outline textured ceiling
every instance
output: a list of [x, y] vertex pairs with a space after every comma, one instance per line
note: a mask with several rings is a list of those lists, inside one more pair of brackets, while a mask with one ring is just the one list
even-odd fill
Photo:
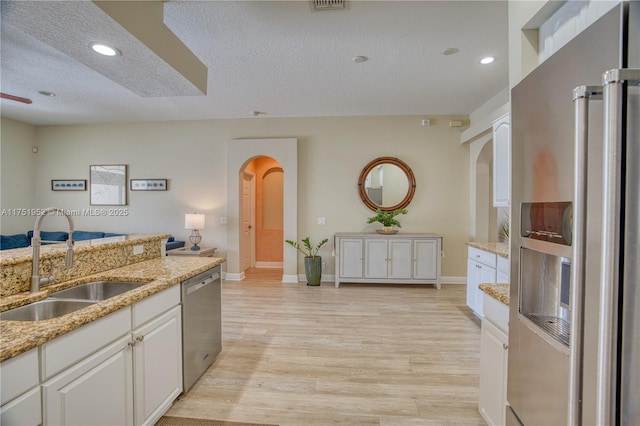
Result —
[[[125, 87], [127, 83], [112, 77], [98, 66], [74, 59], [67, 48], [59, 44], [60, 32], [68, 40], [89, 43], [96, 37], [108, 38], [110, 34], [95, 34], [96, 28], [111, 28], [114, 23], [95, 23], [95, 14], [87, 13], [85, 2], [51, 2], [50, 7], [64, 8], [64, 16], [47, 21], [58, 23], [56, 41], [34, 33], [4, 8], [13, 2], [2, 1], [3, 7], [0, 45], [1, 91], [34, 100], [28, 105], [1, 99], [2, 116], [38, 125], [103, 122], [181, 120], [252, 117], [252, 111], [263, 111], [265, 117], [286, 117], [419, 114], [468, 114], [507, 86], [507, 1], [349, 1], [347, 9], [339, 11], [313, 11], [308, 1], [169, 1], [164, 3], [164, 23], [208, 69], [206, 95], [144, 97]], [[158, 69], [158, 57], [146, 52], [141, 42], [128, 38], [121, 59], [134, 54], [132, 62]], [[479, 60], [486, 55], [496, 56], [496, 61], [488, 66], [479, 65]], [[457, 55], [445, 56], [441, 52], [450, 47], [459, 48]], [[369, 57], [367, 62], [354, 63], [351, 58], [358, 55]], [[45, 97], [37, 93], [43, 90], [57, 93], [56, 97]]]

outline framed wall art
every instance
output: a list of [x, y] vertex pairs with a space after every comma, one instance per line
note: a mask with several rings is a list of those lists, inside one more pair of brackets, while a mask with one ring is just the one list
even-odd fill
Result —
[[87, 189], [86, 180], [59, 179], [51, 180], [51, 189], [54, 191], [83, 191]]
[[90, 168], [90, 205], [127, 205], [127, 190], [126, 186], [127, 176], [127, 165], [92, 165]]
[[167, 179], [130, 179], [130, 191], [167, 191]]

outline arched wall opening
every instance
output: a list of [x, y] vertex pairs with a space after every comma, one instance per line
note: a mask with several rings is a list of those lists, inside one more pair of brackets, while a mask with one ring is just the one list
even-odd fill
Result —
[[[241, 205], [243, 186], [243, 180], [246, 173], [245, 168], [254, 158], [269, 157], [279, 164], [282, 171], [282, 232], [281, 243], [286, 239], [297, 240], [297, 139], [293, 138], [285, 139], [253, 139], [231, 140], [227, 142], [227, 184], [228, 228], [227, 273], [226, 280], [241, 280], [245, 277], [241, 264], [240, 240], [242, 236], [242, 217]], [[297, 265], [297, 251], [281, 249], [282, 255], [283, 282], [298, 282]]]
[[[252, 227], [250, 246], [252, 250], [250, 266], [261, 268], [282, 268], [283, 264], [284, 234], [283, 230], [284, 200], [284, 169], [273, 157], [263, 156], [252, 158], [246, 165], [244, 171], [252, 174], [254, 188], [251, 192], [252, 200], [250, 200], [253, 207], [249, 213]], [[243, 250], [243, 245], [241, 240], [241, 253]], [[245, 209], [241, 205], [241, 210]]]

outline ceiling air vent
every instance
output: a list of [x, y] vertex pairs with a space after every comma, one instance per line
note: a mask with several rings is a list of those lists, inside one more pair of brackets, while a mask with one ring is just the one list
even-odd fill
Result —
[[338, 10], [345, 9], [347, 0], [312, 0], [313, 9], [318, 11], [329, 10]]

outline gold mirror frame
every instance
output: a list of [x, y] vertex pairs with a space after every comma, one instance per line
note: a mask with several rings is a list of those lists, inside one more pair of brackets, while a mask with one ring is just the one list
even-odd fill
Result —
[[[390, 212], [397, 209], [406, 208], [410, 203], [415, 193], [416, 183], [415, 177], [411, 169], [407, 164], [395, 157], [379, 157], [367, 164], [363, 169], [359, 177], [358, 184], [359, 195], [362, 200], [371, 210], [375, 211], [379, 209], [384, 212]], [[382, 206], [373, 202], [368, 195], [365, 186], [365, 182], [370, 172], [376, 167], [384, 164], [389, 164], [397, 166], [404, 172], [407, 178], [408, 188], [406, 195], [399, 203], [391, 206]]]

